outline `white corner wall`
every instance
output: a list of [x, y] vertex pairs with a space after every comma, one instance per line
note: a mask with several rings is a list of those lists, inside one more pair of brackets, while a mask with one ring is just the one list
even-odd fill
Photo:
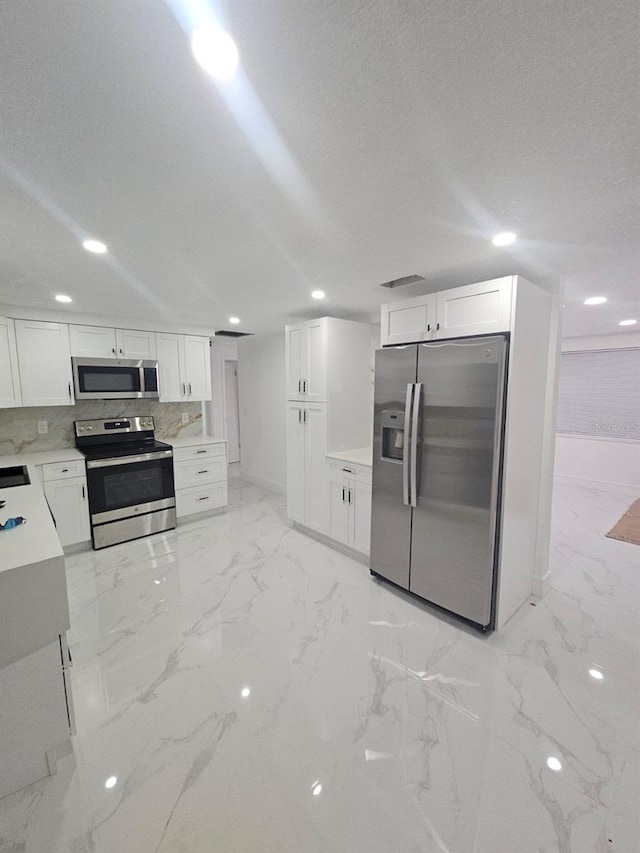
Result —
[[[636, 497], [640, 492], [640, 441], [572, 435], [557, 433], [556, 440], [554, 477], [557, 482], [625, 493]], [[640, 333], [630, 332], [613, 335], [573, 338], [565, 338], [562, 342], [562, 352], [640, 347]]]
[[284, 331], [278, 334], [246, 337], [238, 341], [238, 377], [241, 453], [241, 471], [244, 478], [282, 494], [286, 493], [285, 335]]

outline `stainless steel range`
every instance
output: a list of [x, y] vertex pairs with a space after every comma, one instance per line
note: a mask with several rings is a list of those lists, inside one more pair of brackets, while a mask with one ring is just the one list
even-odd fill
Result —
[[172, 447], [155, 439], [153, 418], [149, 416], [104, 420], [75, 421], [75, 433], [76, 447], [86, 456], [87, 482], [93, 549], [98, 549], [174, 528], [176, 524], [175, 498]]

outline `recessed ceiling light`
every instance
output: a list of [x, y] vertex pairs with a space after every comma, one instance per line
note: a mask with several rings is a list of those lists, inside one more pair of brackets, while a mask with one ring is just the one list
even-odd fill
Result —
[[594, 296], [596, 297], [591, 297], [584, 300], [584, 305], [597, 305], [605, 303], [607, 300], [607, 298], [602, 296]]
[[621, 321], [619, 323], [620, 326], [629, 326], [637, 324], [637, 320], [635, 319], [629, 319]]
[[105, 785], [106, 788], [109, 789], [115, 786], [117, 782], [117, 777], [113, 776], [111, 776], [106, 780]]
[[314, 796], [318, 796], [321, 793], [322, 789], [322, 785], [319, 781], [315, 781], [311, 787], [312, 793]]
[[249, 687], [242, 688], [241, 695], [244, 699], [245, 698], [249, 697], [251, 691]]
[[229, 322], [232, 324], [236, 325], [240, 323], [240, 318], [239, 318], [235, 316], [231, 316], [230, 318], [229, 316]]
[[588, 670], [589, 675], [596, 680], [601, 680], [604, 678], [603, 674], [600, 670], [593, 668]]
[[562, 765], [558, 758], [552, 756], [547, 759], [547, 766], [552, 770], [557, 772], [562, 769]]
[[324, 299], [326, 295], [324, 291], [320, 290], [314, 290], [311, 294], [312, 298], [319, 300]]
[[221, 28], [213, 26], [200, 29], [193, 34], [191, 42], [192, 52], [198, 64], [214, 78], [226, 80], [231, 78], [237, 69], [239, 58], [237, 46], [229, 34]]
[[88, 239], [83, 242], [83, 246], [87, 251], [98, 254], [103, 254], [107, 252], [107, 246], [103, 242], [93, 239]]
[[517, 234], [510, 232], [501, 232], [492, 237], [492, 243], [496, 246], [502, 247], [514, 243], [517, 238]]
[[62, 303], [70, 303], [73, 301], [71, 297], [67, 295], [63, 294], [59, 294], [55, 296], [55, 300]]

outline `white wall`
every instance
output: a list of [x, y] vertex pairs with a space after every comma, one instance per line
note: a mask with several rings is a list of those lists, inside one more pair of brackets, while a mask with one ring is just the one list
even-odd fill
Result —
[[238, 344], [238, 377], [241, 449], [241, 471], [244, 478], [281, 493], [286, 494], [286, 471], [285, 338], [284, 330], [279, 334], [241, 338]]
[[[559, 433], [556, 438], [555, 479], [559, 482], [587, 486], [637, 495], [640, 488], [640, 442], [612, 438], [568, 435]], [[606, 335], [563, 339], [562, 351], [567, 352], [634, 347], [640, 347], [640, 332], [623, 332], [618, 335]]]

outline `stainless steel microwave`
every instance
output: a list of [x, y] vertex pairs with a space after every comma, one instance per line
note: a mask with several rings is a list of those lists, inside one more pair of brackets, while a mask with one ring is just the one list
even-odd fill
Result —
[[158, 365], [157, 361], [101, 358], [81, 358], [73, 357], [72, 361], [75, 395], [75, 400], [116, 399], [131, 399], [136, 398], [159, 399]]

